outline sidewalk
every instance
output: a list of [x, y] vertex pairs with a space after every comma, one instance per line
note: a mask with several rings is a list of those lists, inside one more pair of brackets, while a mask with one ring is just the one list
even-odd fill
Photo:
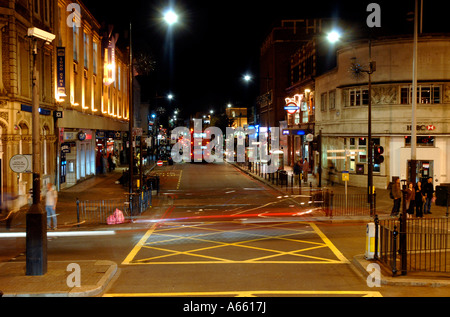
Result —
[[[69, 261], [47, 261], [47, 274], [40, 276], [26, 276], [26, 261], [16, 261], [15, 258], [24, 254], [16, 254], [18, 248], [25, 250], [25, 238], [1, 238], [8, 239], [10, 243], [3, 243], [0, 247], [0, 296], [7, 297], [92, 297], [101, 295], [115, 275], [119, 267], [115, 262], [101, 260], [83, 261], [75, 261], [80, 265], [81, 277], [81, 287], [69, 286], [67, 282], [69, 276], [74, 270], [68, 270]], [[92, 229], [99, 230], [112, 229], [106, 226], [84, 227], [79, 228], [75, 225], [77, 220], [76, 211], [76, 199], [85, 200], [95, 200], [125, 197], [129, 187], [116, 183], [125, 168], [117, 168], [116, 170], [105, 175], [94, 176], [72, 187], [62, 190], [58, 194], [58, 202], [56, 211], [58, 215], [58, 230], [48, 232], [52, 234], [63, 233], [69, 231], [88, 230]], [[25, 212], [20, 212], [14, 219], [10, 231], [5, 230], [4, 223], [0, 228], [0, 233], [10, 232], [15, 233], [23, 233], [25, 229]], [[156, 196], [154, 203], [158, 204]]]
[[[293, 173], [293, 169], [289, 166], [285, 166], [284, 169], [287, 172], [289, 180], [289, 186], [283, 185], [277, 185], [250, 171], [244, 166], [234, 163], [229, 163], [231, 164], [252, 177], [262, 182], [268, 186], [276, 190], [285, 195], [293, 194], [295, 195], [299, 193], [299, 185], [291, 187], [291, 176]], [[376, 214], [382, 219], [390, 218], [391, 211], [393, 206], [393, 201], [389, 196], [389, 190], [379, 188], [381, 189], [376, 189]], [[302, 194], [309, 193], [310, 189], [317, 190], [318, 188], [318, 178], [309, 174], [307, 185], [302, 182], [301, 187]], [[367, 217], [361, 216], [336, 216], [329, 220], [334, 222], [339, 221], [373, 221], [373, 218], [368, 215]], [[322, 189], [331, 191], [335, 194], [345, 194], [345, 186], [342, 184], [329, 185], [326, 180], [322, 179]], [[431, 208], [432, 215], [426, 215], [426, 217], [447, 217], [447, 207], [433, 204]], [[367, 194], [367, 188], [347, 185], [347, 194]], [[450, 213], [450, 207], [448, 211]]]

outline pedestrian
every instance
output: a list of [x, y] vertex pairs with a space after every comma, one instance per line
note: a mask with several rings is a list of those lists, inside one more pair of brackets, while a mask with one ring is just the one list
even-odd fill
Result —
[[415, 200], [415, 192], [414, 187], [412, 182], [409, 182], [408, 185], [406, 199], [406, 206], [407, 218], [412, 218], [413, 214], [414, 214]]
[[308, 180], [309, 164], [306, 158], [305, 157], [302, 168], [303, 174], [303, 180], [305, 184], [306, 184]]
[[109, 153], [108, 157], [107, 161], [108, 159], [108, 171], [111, 172], [113, 168], [113, 164], [112, 153]]
[[392, 211], [391, 212], [391, 216], [395, 217], [398, 216], [400, 209], [402, 194], [401, 190], [400, 189], [400, 179], [397, 179], [394, 184], [393, 183], [391, 187], [392, 197], [393, 201], [394, 199]]
[[102, 156], [100, 150], [98, 150], [96, 157], [96, 171], [97, 175], [101, 174], [102, 172]]
[[420, 180], [416, 185], [415, 188], [415, 199], [416, 213], [416, 217], [418, 218], [422, 218], [423, 216], [423, 205], [425, 198], [422, 193], [422, 188]]
[[331, 162], [329, 162], [328, 171], [328, 184], [331, 184], [332, 187], [334, 184], [334, 179], [333, 181], [335, 170], [334, 164]]
[[294, 180], [296, 186], [299, 182], [300, 181], [301, 167], [300, 161], [297, 161], [294, 166], [293, 170], [294, 174]]
[[112, 165], [113, 165], [112, 169], [115, 170], [117, 163], [117, 157], [115, 153], [113, 156], [112, 154]]
[[[52, 183], [48, 183], [47, 186], [47, 191], [45, 195], [45, 209], [47, 213], [47, 225], [49, 229], [56, 230], [57, 228], [56, 206], [58, 196], [56, 191]], [[51, 226], [51, 222], [53, 219], [53, 227]]]
[[423, 191], [426, 198], [424, 209], [424, 214], [431, 214], [431, 212], [430, 210], [434, 192], [432, 180], [431, 176], [430, 178], [428, 178], [427, 182], [424, 186]]
[[108, 162], [107, 157], [105, 152], [102, 156], [102, 170], [103, 174], [107, 174]]

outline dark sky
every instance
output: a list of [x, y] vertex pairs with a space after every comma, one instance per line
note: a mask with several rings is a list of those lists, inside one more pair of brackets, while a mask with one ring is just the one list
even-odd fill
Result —
[[[83, 0], [85, 4], [100, 23], [113, 24], [116, 32], [120, 33], [119, 44], [127, 43], [123, 29], [128, 30], [130, 18], [133, 23], [133, 46], [135, 52], [144, 51], [152, 54], [156, 61], [156, 70], [147, 81], [142, 82], [143, 95], [165, 95], [171, 92], [176, 96], [174, 103], [186, 114], [198, 109], [209, 109], [223, 107], [229, 102], [236, 104], [254, 101], [259, 92], [259, 82], [257, 78], [249, 84], [242, 82], [242, 74], [249, 72], [258, 77], [260, 46], [272, 27], [280, 24], [281, 19], [296, 19], [322, 17], [337, 17], [354, 21], [364, 27], [367, 16], [366, 8], [369, 3], [375, 2], [381, 5], [382, 26], [377, 32], [399, 32], [405, 24], [406, 13], [414, 9], [414, 0], [367, 1], [291, 0], [227, 0], [175, 0], [167, 1], [131, 0], [125, 1]], [[445, 17], [444, 10], [438, 8], [442, 1], [432, 0], [425, 0], [424, 10], [425, 22], [438, 21], [440, 16]], [[162, 11], [169, 6], [173, 7], [180, 15], [180, 22], [168, 34], [168, 28], [161, 20]], [[412, 22], [405, 25], [410, 28], [412, 34]]]

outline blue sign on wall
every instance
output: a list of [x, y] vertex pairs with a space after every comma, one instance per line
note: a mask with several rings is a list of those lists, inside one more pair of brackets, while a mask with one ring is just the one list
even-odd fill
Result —
[[66, 96], [65, 79], [65, 47], [58, 47], [57, 50], [57, 92], [59, 96]]

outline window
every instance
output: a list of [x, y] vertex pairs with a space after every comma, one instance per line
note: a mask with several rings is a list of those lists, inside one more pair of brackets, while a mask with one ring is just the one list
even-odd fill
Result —
[[368, 89], [356, 88], [354, 89], [350, 89], [349, 92], [349, 99], [347, 104], [345, 105], [354, 106], [368, 105], [369, 96], [368, 91]]
[[[363, 137], [357, 138], [349, 138], [348, 143], [346, 138], [344, 140], [344, 145], [349, 144], [349, 150], [364, 150], [360, 152], [353, 152], [349, 159], [349, 171], [356, 171], [356, 164], [361, 163], [368, 164], [367, 151], [367, 138]], [[373, 164], [373, 172], [380, 172], [380, 164]], [[380, 138], [372, 138], [373, 145], [380, 145]]]
[[298, 65], [294, 67], [292, 71], [292, 84], [294, 84], [299, 81], [300, 77], [300, 72], [299, 65]]
[[322, 93], [321, 96], [321, 111], [324, 111], [322, 112], [326, 111], [327, 97], [327, 93]]
[[[435, 137], [433, 136], [417, 136], [417, 147], [434, 147]], [[410, 147], [411, 145], [411, 136], [405, 136], [405, 147]]]
[[90, 44], [89, 36], [88, 34], [84, 32], [83, 34], [84, 40], [84, 66], [87, 70], [89, 67], [89, 42]]
[[93, 70], [94, 74], [97, 74], [98, 66], [97, 67], [98, 63], [98, 45], [95, 41], [93, 44]]
[[121, 90], [121, 77], [122, 79], [121, 74], [121, 68], [122, 67], [118, 66], [118, 90]]
[[329, 92], [329, 109], [331, 110], [335, 110], [336, 106], [336, 92], [337, 91], [333, 90]]
[[[429, 85], [418, 85], [417, 90], [417, 104], [441, 104], [441, 85], [435, 85], [431, 84]], [[401, 101], [400, 99], [401, 104], [412, 104], [412, 85], [400, 88], [401, 94]]]
[[78, 62], [78, 54], [79, 50], [78, 35], [79, 32], [77, 27], [74, 24], [73, 31], [73, 60], [77, 62]]

